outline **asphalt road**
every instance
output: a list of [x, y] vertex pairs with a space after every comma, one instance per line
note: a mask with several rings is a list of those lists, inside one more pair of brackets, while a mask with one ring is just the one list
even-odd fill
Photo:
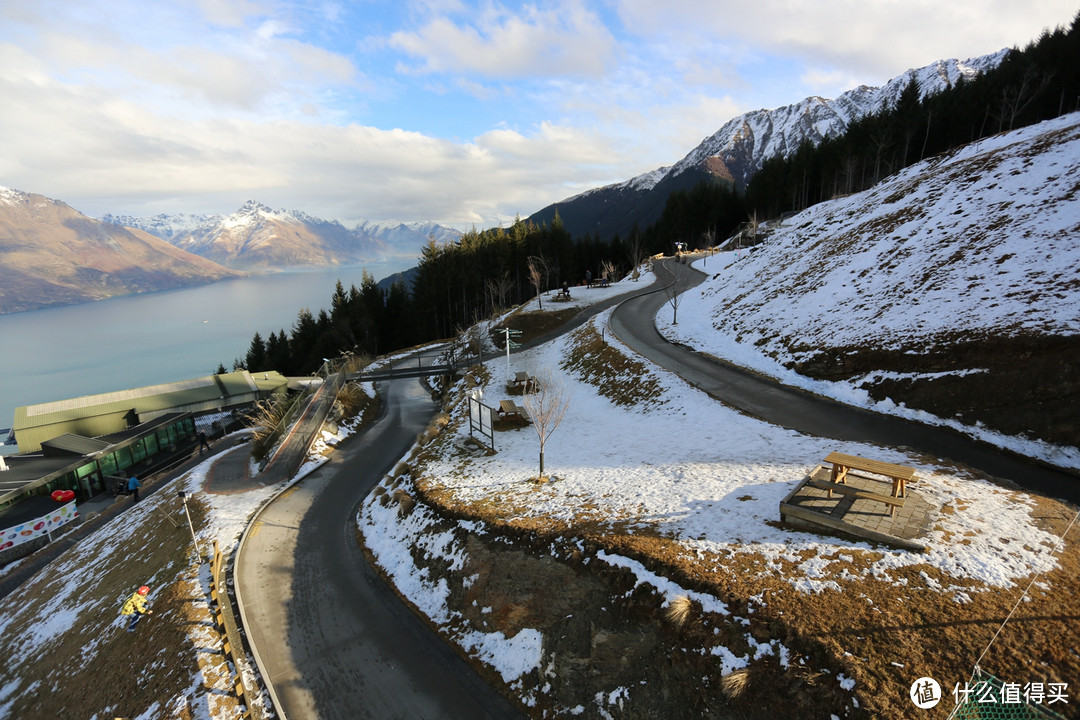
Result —
[[355, 514], [362, 499], [405, 453], [437, 408], [426, 390], [417, 380], [395, 380], [384, 384], [384, 412], [371, 426], [341, 445], [332, 460], [279, 497], [260, 514], [243, 541], [237, 558], [235, 576], [246, 628], [280, 708], [288, 719], [392, 718], [413, 719], [522, 717], [393, 594], [366, 562], [354, 537]]
[[771, 423], [809, 434], [845, 441], [871, 443], [911, 449], [971, 467], [1039, 493], [1080, 503], [1080, 476], [1039, 464], [953, 431], [844, 405], [798, 389], [782, 385], [756, 374], [666, 341], [656, 329], [654, 320], [658, 312], [670, 313], [669, 295], [662, 289], [674, 280], [676, 290], [681, 292], [702, 282], [705, 276], [688, 266], [672, 261], [663, 261], [655, 267], [661, 279], [653, 292], [635, 297], [623, 303], [612, 313], [611, 329], [624, 343], [659, 365], [678, 374], [692, 384], [737, 409]]

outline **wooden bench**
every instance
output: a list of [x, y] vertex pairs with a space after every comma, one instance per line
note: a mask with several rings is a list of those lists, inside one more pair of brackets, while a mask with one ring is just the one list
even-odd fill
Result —
[[838, 483], [812, 477], [807, 480], [807, 484], [828, 491], [828, 497], [832, 498], [834, 491], [842, 494], [883, 503], [889, 506], [889, 513], [891, 517], [895, 516], [895, 508], [904, 506], [906, 497], [895, 497], [865, 490]]
[[512, 400], [500, 400], [499, 413], [503, 416], [517, 416], [523, 419], [528, 419], [528, 415], [524, 408], [518, 405]]
[[837, 452], [832, 452], [825, 458], [825, 462], [832, 464], [831, 481], [837, 484], [845, 484], [849, 470], [857, 470], [885, 477], [892, 482], [892, 497], [897, 498], [906, 498], [906, 483], [914, 478], [915, 471], [913, 468], [885, 462], [872, 460], [860, 457]]

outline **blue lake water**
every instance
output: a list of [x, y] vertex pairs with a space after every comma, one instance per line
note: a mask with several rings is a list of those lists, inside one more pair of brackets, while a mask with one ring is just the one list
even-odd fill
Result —
[[213, 373], [220, 363], [231, 370], [234, 359], [244, 357], [256, 330], [265, 338], [272, 332], [290, 331], [302, 306], [315, 313], [329, 307], [336, 281], [360, 287], [364, 268], [379, 279], [415, 263], [343, 266], [248, 277], [186, 289], [121, 297], [97, 302], [0, 316], [0, 428], [11, 427], [15, 407], [204, 376]]

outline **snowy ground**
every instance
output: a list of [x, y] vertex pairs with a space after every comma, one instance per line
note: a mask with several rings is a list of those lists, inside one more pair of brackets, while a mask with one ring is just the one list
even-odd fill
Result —
[[[595, 388], [560, 370], [573, 340], [567, 337], [513, 357], [509, 369], [503, 359], [486, 363], [491, 377], [482, 397], [491, 406], [508, 397], [504, 388], [517, 370], [538, 376], [549, 370], [566, 377], [572, 399], [565, 418], [545, 447], [545, 473], [557, 478], [543, 485], [528, 481], [538, 472], [538, 438], [531, 428], [495, 433], [496, 455], [461, 458], [469, 434], [464, 405], [455, 408], [439, 458], [424, 467], [424, 474], [462, 503], [509, 509], [504, 519], [541, 518], [570, 532], [584, 520], [610, 522], [676, 539], [687, 558], [731, 558], [751, 555], [764, 560], [762, 575], [779, 576], [795, 591], [808, 594], [841, 588], [840, 582], [871, 580], [908, 587], [911, 579], [893, 574], [899, 569], [916, 566], [941, 572], [921, 573], [926, 589], [964, 603], [975, 593], [999, 589], [1017, 590], [1017, 580], [1057, 567], [1055, 537], [1035, 526], [1028, 497], [894, 448], [868, 446], [806, 436], [744, 416], [697, 391], [666, 371], [651, 366], [647, 374], [662, 390], [652, 399], [628, 410], [600, 397]], [[935, 517], [927, 554], [896, 551], [777, 527], [779, 501], [833, 449], [916, 467], [918, 482], [910, 486], [937, 508], [952, 509]], [[445, 606], [446, 586], [418, 569], [409, 551], [429, 525], [443, 521], [424, 510], [399, 523], [395, 506], [385, 507], [371, 497], [357, 520], [374, 554], [403, 593], [453, 637], [452, 612]], [[521, 638], [458, 639], [507, 678], [519, 677], [539, 662], [541, 639], [533, 633]], [[629, 568], [668, 601], [678, 594], [691, 595], [709, 610], [727, 612], [720, 600], [686, 591], [629, 558], [603, 552], [596, 559]], [[460, 568], [465, 550], [445, 531], [437, 542], [424, 541], [424, 553], [444, 556]], [[775, 641], [751, 657], [712, 647], [730, 671], [764, 654], [788, 652]], [[523, 703], [535, 702], [535, 689], [520, 689]], [[693, 327], [694, 321], [680, 309], [681, 327]], [[605, 326], [610, 310], [593, 322]], [[855, 681], [843, 679], [843, 688], [851, 691]], [[397, 486], [388, 478], [387, 494]], [[711, 271], [721, 264], [710, 258]]]

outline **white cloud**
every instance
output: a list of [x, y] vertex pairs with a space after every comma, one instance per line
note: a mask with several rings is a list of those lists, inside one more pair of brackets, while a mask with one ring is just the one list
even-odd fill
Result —
[[615, 39], [597, 16], [580, 2], [570, 1], [545, 10], [530, 5], [515, 13], [499, 5], [490, 5], [471, 22], [439, 13], [414, 32], [395, 32], [389, 39], [389, 45], [419, 60], [421, 64], [411, 69], [423, 73], [463, 73], [495, 78], [524, 78], [562, 76], [601, 76], [608, 67], [617, 48]]
[[764, 48], [774, 54], [797, 57], [822, 68], [834, 68], [869, 78], [876, 85], [907, 69], [951, 57], [963, 59], [984, 55], [1037, 37], [1043, 28], [1069, 23], [1076, 12], [1075, 0], [970, 0], [966, 2], [943, 2], [936, 0], [879, 1], [875, 0], [761, 0], [751, 3], [733, 1], [669, 0], [661, 4], [650, 0], [615, 0], [619, 16], [631, 33], [647, 38], [666, 36], [686, 39], [707, 36], [724, 39], [733, 44]]

